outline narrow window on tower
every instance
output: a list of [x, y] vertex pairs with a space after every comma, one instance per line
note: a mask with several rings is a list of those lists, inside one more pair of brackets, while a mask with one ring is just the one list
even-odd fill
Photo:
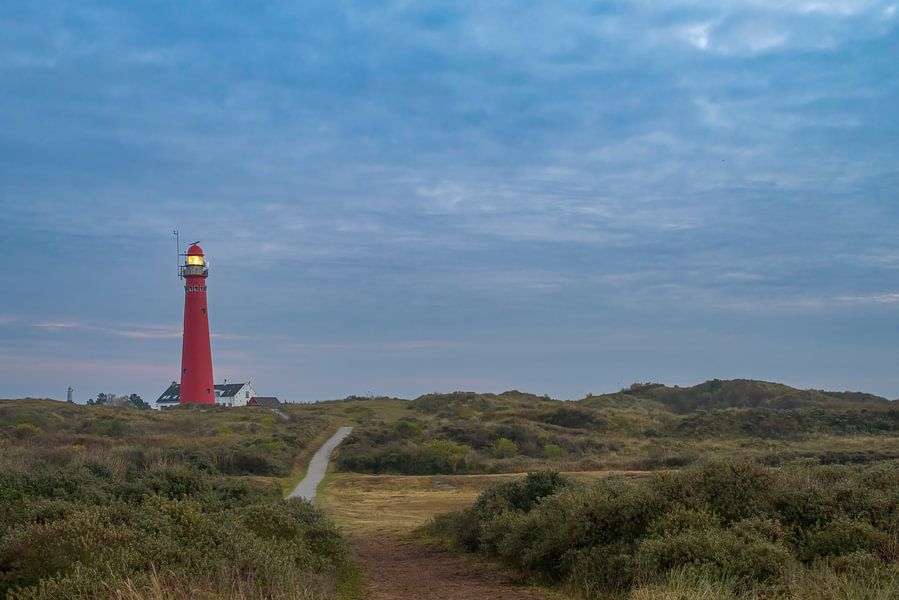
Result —
[[201, 308], [201, 314], [205, 315], [206, 314], [206, 310], [205, 308]]

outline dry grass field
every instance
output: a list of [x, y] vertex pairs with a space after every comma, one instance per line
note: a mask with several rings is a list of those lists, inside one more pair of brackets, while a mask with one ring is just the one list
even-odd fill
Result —
[[[497, 481], [523, 478], [526, 474], [408, 476], [386, 475], [367, 475], [347, 473], [330, 473], [320, 486], [316, 502], [340, 527], [349, 533], [370, 536], [386, 536], [405, 537], [437, 515], [462, 509], [469, 505], [491, 484]], [[565, 473], [566, 477], [581, 481], [591, 481], [615, 475], [637, 478], [648, 476], [648, 472], [593, 471]]]

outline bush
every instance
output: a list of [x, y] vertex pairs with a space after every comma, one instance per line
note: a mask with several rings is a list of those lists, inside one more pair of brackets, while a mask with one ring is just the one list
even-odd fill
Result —
[[518, 454], [518, 447], [516, 443], [506, 438], [501, 438], [494, 443], [494, 455], [498, 458], [512, 458]]
[[337, 529], [307, 502], [282, 500], [277, 490], [184, 468], [159, 469], [123, 482], [110, 481], [109, 474], [97, 469], [85, 468], [71, 474], [26, 475], [5, 473], [0, 485], [0, 492], [7, 501], [2, 512], [6, 533], [0, 544], [0, 592], [11, 598], [108, 597], [107, 587], [126, 580], [141, 586], [150, 572], [166, 572], [169, 576], [214, 581], [225, 564], [257, 580], [254, 595], [265, 596], [274, 569], [306, 572], [310, 580], [332, 578], [347, 559], [345, 544]]
[[473, 506], [466, 510], [436, 519], [430, 526], [436, 532], [446, 535], [452, 535], [461, 546], [472, 551], [488, 546], [495, 549], [496, 535], [488, 534], [488, 530], [495, 530], [496, 526], [491, 526], [492, 521], [508, 512], [525, 513], [529, 511], [542, 499], [569, 485], [568, 481], [557, 473], [549, 472], [529, 473], [522, 481], [502, 481], [495, 483], [482, 493]]
[[541, 453], [543, 457], [552, 460], [563, 458], [566, 454], [565, 449], [560, 446], [552, 443], [548, 443], [544, 445]]
[[801, 554], [804, 560], [826, 557], [836, 557], [861, 551], [867, 553], [874, 552], [886, 542], [888, 535], [884, 532], [878, 531], [869, 523], [853, 520], [843, 516], [839, 516], [834, 520], [810, 531], [805, 532], [800, 542]]
[[[165, 597], [169, 598], [228, 597], [284, 599], [333, 597], [337, 574], [348, 561], [344, 539], [322, 513], [306, 502], [282, 499], [279, 488], [237, 475], [279, 475], [291, 469], [297, 451], [312, 439], [323, 422], [315, 419], [265, 422], [268, 416], [238, 409], [177, 409], [163, 413], [97, 405], [89, 407], [42, 401], [0, 402], [0, 598], [21, 599]], [[220, 436], [222, 430], [239, 431], [241, 436]]]
[[335, 464], [338, 470], [368, 473], [396, 473], [410, 475], [451, 474], [470, 472], [478, 467], [470, 459], [471, 447], [444, 439], [434, 439], [422, 443], [417, 440], [417, 430], [414, 425], [410, 427], [401, 426], [391, 429], [376, 428], [368, 431], [351, 434], [338, 449]]
[[31, 423], [18, 423], [13, 428], [13, 435], [18, 439], [26, 439], [40, 435], [42, 432], [41, 428]]
[[863, 569], [888, 569], [895, 562], [896, 516], [899, 512], [899, 489], [895, 465], [860, 467], [796, 466], [779, 470], [748, 463], [710, 463], [675, 473], [662, 473], [640, 480], [610, 478], [588, 485], [569, 483], [554, 473], [530, 474], [525, 480], [500, 482], [485, 491], [470, 508], [433, 520], [429, 529], [470, 551], [483, 551], [528, 576], [567, 584], [592, 597], [620, 590], [655, 590], [674, 585], [673, 573], [682, 578], [687, 571], [700, 588], [703, 581], [727, 582], [727, 589], [735, 595], [750, 590], [787, 588], [807, 571], [825, 563], [831, 571], [862, 573]]

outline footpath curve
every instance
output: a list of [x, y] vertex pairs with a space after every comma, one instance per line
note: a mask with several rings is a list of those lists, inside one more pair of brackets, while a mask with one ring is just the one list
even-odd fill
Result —
[[340, 428], [316, 451], [309, 464], [306, 475], [289, 495], [288, 498], [300, 498], [313, 501], [316, 495], [318, 485], [324, 479], [331, 456], [334, 450], [352, 431], [352, 427], [346, 426]]

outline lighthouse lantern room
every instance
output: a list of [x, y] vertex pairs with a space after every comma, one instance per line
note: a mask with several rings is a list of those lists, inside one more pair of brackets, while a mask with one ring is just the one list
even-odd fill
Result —
[[207, 308], [206, 283], [208, 272], [207, 262], [202, 249], [197, 242], [189, 246], [184, 264], [180, 266], [180, 273], [185, 282], [185, 299], [180, 398], [180, 404], [215, 404], [216, 400], [213, 378], [209, 325]]

